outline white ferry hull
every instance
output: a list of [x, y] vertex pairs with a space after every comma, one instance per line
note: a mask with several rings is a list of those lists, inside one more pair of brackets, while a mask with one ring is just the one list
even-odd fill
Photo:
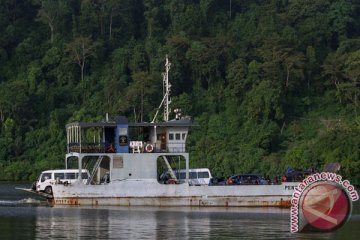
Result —
[[185, 184], [173, 185], [162, 185], [151, 181], [147, 182], [137, 181], [124, 181], [122, 182], [105, 185], [86, 185], [80, 184], [68, 186], [58, 185], [53, 185], [54, 197], [48, 201], [55, 205], [80, 205], [103, 206], [167, 206], [226, 207], [242, 207], [246, 206], [263, 207], [290, 207], [290, 200], [294, 187], [297, 183], [289, 183], [278, 185], [250, 185], [228, 186], [189, 186]]

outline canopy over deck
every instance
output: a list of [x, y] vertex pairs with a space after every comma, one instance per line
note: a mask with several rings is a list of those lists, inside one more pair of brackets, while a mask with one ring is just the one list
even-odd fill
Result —
[[97, 122], [73, 122], [66, 125], [68, 153], [71, 152], [89, 153], [102, 152], [106, 153], [135, 152], [185, 152], [185, 143], [189, 128], [195, 125], [190, 117], [186, 117], [172, 120], [165, 122], [149, 122], [129, 123], [126, 117], [120, 116], [114, 120], [110, 120]]

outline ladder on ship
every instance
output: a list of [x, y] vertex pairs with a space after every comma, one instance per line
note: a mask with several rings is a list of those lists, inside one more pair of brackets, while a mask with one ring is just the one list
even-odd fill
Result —
[[102, 161], [104, 157], [105, 156], [99, 156], [93, 168], [90, 176], [87, 182], [87, 184], [90, 184], [92, 181]]
[[173, 170], [170, 165], [168, 160], [166, 156], [162, 155], [164, 156], [162, 156], [167, 167], [171, 177], [173, 179], [176, 181], [178, 181], [176, 176]]

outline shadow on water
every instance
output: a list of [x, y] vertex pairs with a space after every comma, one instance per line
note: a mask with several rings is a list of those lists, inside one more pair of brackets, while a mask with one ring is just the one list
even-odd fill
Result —
[[360, 206], [358, 201], [354, 206], [353, 214], [349, 222], [339, 230], [329, 233], [310, 233], [290, 234], [289, 209], [271, 208], [228, 208], [150, 207], [70, 207], [59, 206], [53, 207], [48, 206], [44, 200], [28, 193], [24, 193], [13, 189], [17, 187], [28, 187], [29, 185], [0, 184], [0, 223], [1, 239], [78, 239], [82, 238], [93, 239], [207, 239], [320, 239], [358, 239], [360, 235]]

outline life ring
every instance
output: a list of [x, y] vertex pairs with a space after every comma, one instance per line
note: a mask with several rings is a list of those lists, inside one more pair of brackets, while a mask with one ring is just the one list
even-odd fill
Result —
[[149, 152], [147, 153], [152, 152], [153, 152], [154, 149], [152, 144], [147, 144], [145, 148], [146, 152]]

